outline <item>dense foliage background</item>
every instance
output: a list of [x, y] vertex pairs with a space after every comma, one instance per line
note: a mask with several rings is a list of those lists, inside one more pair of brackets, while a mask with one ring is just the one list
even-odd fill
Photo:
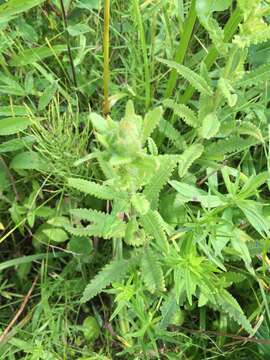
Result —
[[269, 260], [268, 256], [270, 236], [269, 173], [269, 158], [270, 0], [47, 0], [9, 0], [0, 4], [0, 280], [0, 358], [9, 360], [22, 359], [32, 360], [149, 359], [270, 359]]

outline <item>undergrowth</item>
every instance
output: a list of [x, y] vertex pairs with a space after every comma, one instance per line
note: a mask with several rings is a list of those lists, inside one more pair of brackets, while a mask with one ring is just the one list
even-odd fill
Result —
[[75, 1], [10, 0], [0, 5], [0, 93], [0, 247], [0, 355], [1, 359], [53, 360], [128, 359], [268, 359], [270, 352], [269, 265], [270, 210], [269, 201], [269, 133], [270, 25], [270, 2], [261, 0], [189, 0]]

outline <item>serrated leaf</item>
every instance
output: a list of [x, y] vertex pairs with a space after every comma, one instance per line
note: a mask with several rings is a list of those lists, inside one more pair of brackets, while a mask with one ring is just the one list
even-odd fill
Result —
[[199, 127], [200, 123], [200, 122], [194, 111], [192, 110], [187, 106], [183, 104], [178, 104], [174, 102], [174, 101], [170, 99], [166, 99], [163, 103], [165, 104], [163, 105], [173, 110], [174, 114], [178, 116], [188, 125], [194, 128], [195, 128]]
[[236, 300], [229, 292], [224, 289], [221, 289], [217, 297], [217, 302], [218, 304], [226, 314], [240, 325], [250, 334], [252, 333], [252, 328], [250, 323], [243, 312], [243, 311], [240, 306]]
[[68, 178], [68, 184], [69, 186], [78, 190], [86, 194], [88, 194], [96, 197], [97, 198], [107, 200], [112, 200], [118, 197], [118, 199], [122, 195], [116, 191], [105, 185], [101, 185], [94, 182], [88, 181], [83, 179], [75, 178]]
[[183, 143], [183, 141], [181, 133], [177, 130], [176, 130], [172, 124], [167, 121], [163, 119], [161, 119], [159, 125], [159, 131], [167, 137], [174, 145], [177, 149], [182, 150], [184, 146]]
[[113, 282], [122, 280], [125, 276], [129, 269], [129, 264], [128, 260], [120, 259], [116, 259], [118, 260], [113, 260], [104, 267], [91, 281], [87, 286], [84, 291], [83, 296], [80, 302], [86, 302], [90, 300], [98, 294], [100, 293], [108, 286]]
[[160, 162], [160, 165], [157, 173], [153, 174], [153, 176], [149, 182], [150, 183], [145, 186], [143, 193], [146, 198], [150, 203], [152, 209], [156, 209], [158, 205], [159, 194], [163, 187], [165, 186], [169, 179], [172, 173], [176, 166], [176, 159], [166, 155], [164, 156], [159, 156], [158, 158]]
[[259, 141], [251, 137], [244, 139], [238, 136], [231, 136], [230, 138], [218, 140], [217, 142], [213, 142], [208, 146], [206, 147], [205, 154], [209, 159], [223, 159], [224, 155], [229, 154], [234, 152], [243, 151], [257, 144], [258, 142]]
[[184, 78], [188, 81], [189, 81], [192, 86], [201, 93], [208, 95], [212, 95], [212, 90], [211, 88], [205, 80], [205, 79], [193, 71], [189, 68], [176, 62], [168, 60], [160, 59], [159, 60], [159, 61], [165, 64], [169, 67], [174, 69]]
[[184, 177], [190, 167], [194, 162], [197, 159], [201, 156], [204, 150], [204, 149], [203, 145], [199, 144], [192, 144], [186, 149], [184, 153], [180, 155], [179, 159], [179, 163], [178, 172], [180, 177]]
[[166, 329], [171, 322], [172, 319], [176, 312], [179, 307], [176, 300], [175, 295], [174, 293], [173, 293], [169, 295], [169, 296], [161, 306], [162, 318], [159, 325], [161, 329]]
[[163, 252], [167, 253], [169, 249], [169, 245], [163, 227], [163, 220], [160, 215], [157, 211], [150, 210], [148, 213], [140, 218], [140, 221], [143, 226], [144, 230], [151, 236], [152, 236], [161, 250]]
[[144, 118], [143, 122], [142, 135], [142, 143], [144, 144], [148, 137], [150, 137], [152, 133], [157, 126], [159, 122], [162, 117], [163, 111], [162, 107], [158, 107], [153, 110], [149, 111]]
[[266, 81], [270, 79], [270, 63], [261, 66], [257, 68], [256, 69], [246, 73], [245, 74], [241, 79], [236, 82], [237, 87], [252, 86], [258, 85], [261, 81], [262, 82]]
[[200, 129], [200, 134], [203, 138], [208, 139], [209, 139], [215, 136], [218, 132], [220, 127], [220, 123], [215, 113], [211, 113], [204, 117], [204, 118], [202, 122], [202, 126]]
[[70, 212], [73, 216], [80, 219], [80, 220], [84, 220], [94, 222], [101, 222], [106, 220], [107, 216], [109, 216], [109, 215], [100, 211], [95, 210], [91, 209], [82, 208], [78, 208], [76, 209], [71, 209]]
[[137, 193], [133, 195], [131, 199], [131, 203], [134, 207], [137, 212], [141, 215], [145, 215], [149, 210], [150, 208], [150, 204], [144, 194], [141, 194]]
[[154, 293], [157, 291], [165, 291], [165, 283], [161, 266], [158, 260], [156, 255], [151, 249], [147, 248], [146, 248], [143, 255], [141, 265], [142, 274], [142, 278], [145, 284], [147, 289], [152, 293]]
[[248, 135], [253, 137], [257, 139], [262, 142], [264, 142], [264, 139], [261, 130], [256, 126], [250, 122], [245, 121], [244, 123], [243, 121], [237, 129], [237, 132], [241, 135]]

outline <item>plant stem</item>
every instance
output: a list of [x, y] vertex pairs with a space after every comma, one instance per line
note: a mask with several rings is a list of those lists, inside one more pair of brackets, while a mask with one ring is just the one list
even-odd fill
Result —
[[142, 18], [140, 11], [139, 4], [138, 0], [133, 0], [135, 15], [136, 20], [138, 25], [140, 39], [143, 57], [144, 67], [144, 72], [145, 92], [145, 103], [146, 109], [148, 108], [151, 103], [151, 83], [150, 78], [149, 63], [148, 59], [146, 42], [145, 38], [145, 34], [143, 25]]
[[[230, 40], [237, 29], [238, 26], [242, 18], [242, 16], [241, 12], [239, 8], [237, 8], [232, 15], [228, 21], [224, 28], [224, 41], [226, 42]], [[208, 54], [205, 58], [204, 62], [208, 70], [210, 69], [216, 60], [218, 56], [218, 52], [215, 47], [212, 47]], [[180, 103], [186, 104], [191, 98], [194, 92], [194, 88], [190, 85], [189, 85], [180, 99]]]
[[59, 0], [60, 2], [61, 9], [65, 32], [67, 44], [68, 55], [70, 62], [72, 73], [73, 79], [73, 83], [76, 88], [77, 86], [77, 82], [75, 68], [72, 56], [70, 44], [70, 39], [69, 34], [67, 30], [67, 26], [68, 28], [66, 13], [64, 5], [63, 0]]
[[104, 100], [103, 109], [104, 117], [108, 115], [110, 110], [109, 97], [109, 86], [110, 74], [109, 59], [110, 31], [109, 27], [110, 25], [110, 0], [105, 0], [104, 19], [104, 27], [103, 46], [103, 50], [104, 60], [103, 69], [104, 91]]
[[[192, 0], [190, 7], [189, 13], [184, 27], [184, 31], [181, 38], [174, 60], [176, 62], [180, 64], [182, 64], [183, 63], [188, 46], [192, 33], [196, 20], [196, 10], [195, 8], [196, 0]], [[169, 79], [167, 85], [165, 93], [165, 98], [169, 98], [172, 94], [175, 88], [175, 87], [177, 80], [177, 72], [175, 69], [171, 71]]]

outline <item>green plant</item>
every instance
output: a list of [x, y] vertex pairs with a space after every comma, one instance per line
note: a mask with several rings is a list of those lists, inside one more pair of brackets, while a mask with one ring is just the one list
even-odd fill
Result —
[[78, 359], [195, 359], [224, 358], [267, 359], [270, 313], [268, 299], [269, 284], [268, 267], [270, 212], [269, 204], [269, 90], [269, 1], [256, 0], [212, 1], [204, 0], [156, 1], [92, 0], [60, 1], [10, 0], [0, 6], [0, 91], [1, 95], [0, 118], [0, 286], [1, 302], [0, 333], [7, 328], [23, 302], [35, 276], [39, 274], [35, 288], [18, 320], [0, 344], [0, 357], [7, 360]]

